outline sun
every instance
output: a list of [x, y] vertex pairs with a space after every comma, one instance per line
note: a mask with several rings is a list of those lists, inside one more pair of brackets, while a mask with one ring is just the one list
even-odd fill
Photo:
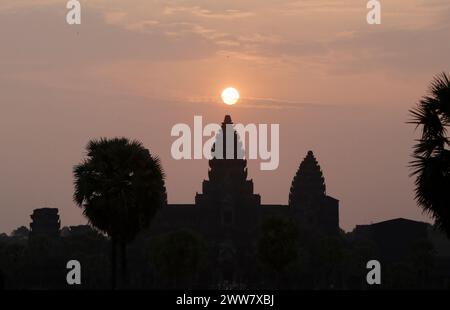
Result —
[[222, 92], [221, 96], [224, 103], [228, 105], [233, 105], [238, 101], [240, 97], [239, 93], [236, 89], [232, 87], [225, 88]]

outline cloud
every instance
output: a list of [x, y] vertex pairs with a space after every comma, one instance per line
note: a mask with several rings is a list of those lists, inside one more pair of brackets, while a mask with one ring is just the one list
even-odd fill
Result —
[[302, 102], [286, 100], [275, 98], [269, 98], [247, 97], [243, 97], [242, 100], [242, 104], [244, 108], [250, 108], [273, 109], [293, 109], [316, 108], [326, 108], [333, 107], [336, 105], [322, 104], [324, 103]]
[[[317, 2], [313, 0], [293, 1], [267, 1], [260, 5], [258, 1], [238, 2], [196, 0], [188, 7], [185, 1], [158, 1], [152, 2], [136, 0], [136, 5], [128, 8], [120, 1], [93, 0], [83, 11], [83, 24], [78, 27], [70, 27], [64, 23], [66, 10], [60, 2], [49, 0], [38, 5], [33, 1], [22, 0], [15, 3], [17, 7], [13, 10], [15, 1], [0, 6], [1, 29], [0, 64], [16, 73], [26, 70], [39, 70], [47, 68], [86, 66], [122, 62], [130, 59], [143, 62], [190, 61], [202, 60], [224, 55], [257, 65], [272, 67], [281, 64], [291, 66], [292, 70], [319, 69], [328, 74], [356, 74], [372, 72], [403, 72], [409, 74], [446, 69], [450, 45], [441, 43], [449, 39], [450, 5], [447, 0], [413, 0], [413, 6], [404, 1], [383, 4], [383, 25], [369, 28], [365, 23], [365, 7], [360, 1], [352, 0], [344, 3], [330, 0]], [[282, 10], [289, 10], [292, 16], [285, 16]], [[317, 24], [311, 24], [313, 18]]]
[[290, 2], [285, 6], [284, 13], [290, 14], [304, 12], [306, 11], [311, 12], [325, 12], [329, 14], [337, 12], [349, 12], [360, 11], [365, 8], [365, 5], [362, 6], [360, 5], [361, 1], [359, 1], [359, 4], [353, 1], [348, 1], [324, 0], [320, 1], [312, 0], [299, 0]]
[[252, 12], [245, 12], [240, 10], [232, 9], [227, 9], [222, 11], [216, 12], [197, 6], [186, 7], [184, 6], [169, 6], [164, 9], [163, 14], [166, 15], [174, 15], [180, 13], [188, 13], [194, 16], [203, 18], [216, 19], [227, 20], [231, 20], [239, 18], [243, 18], [250, 17], [256, 14]]
[[354, 33], [353, 37], [345, 38], [341, 38], [331, 41], [327, 44], [327, 48], [334, 53], [334, 58], [328, 58], [329, 63], [333, 68], [341, 73], [348, 73], [362, 71], [371, 71], [382, 70], [397, 73], [416, 73], [430, 71], [438, 71], [450, 68], [450, 61], [447, 56], [450, 54], [450, 44], [440, 44], [439, 41], [444, 42], [450, 40], [450, 27], [447, 25], [440, 25], [435, 27], [419, 29], [384, 29], [376, 31], [361, 31]]
[[[19, 64], [35, 66], [47, 65], [49, 69], [59, 66], [84, 66], [115, 61], [123, 61], [128, 59], [152, 61], [185, 60], [200, 59], [208, 57], [214, 54], [216, 50], [214, 43], [207, 39], [197, 31], [183, 31], [185, 25], [175, 24], [160, 28], [157, 21], [143, 21], [139, 27], [157, 26], [154, 31], [145, 32], [108, 23], [119, 18], [122, 14], [111, 15], [105, 20], [104, 15], [96, 10], [87, 10], [83, 12], [82, 25], [70, 26], [66, 24], [65, 19], [66, 12], [64, 7], [47, 6], [36, 8], [26, 8], [10, 12], [0, 12], [0, 19], [2, 23], [0, 34], [2, 41], [0, 48], [0, 63], [12, 66]], [[183, 32], [183, 36], [173, 40], [166, 32], [169, 28], [175, 32]]]
[[[237, 108], [247, 108], [270, 109], [292, 109], [315, 108], [324, 108], [335, 107], [335, 105], [325, 104], [321, 103], [293, 101], [276, 98], [245, 97], [243, 97], [239, 99], [239, 102], [234, 106]], [[205, 96], [203, 97], [191, 97], [186, 100], [186, 99], [171, 100], [171, 102], [186, 103], [186, 101], [192, 104], [211, 105], [217, 106], [218, 104], [222, 104], [221, 99], [216, 96]]]

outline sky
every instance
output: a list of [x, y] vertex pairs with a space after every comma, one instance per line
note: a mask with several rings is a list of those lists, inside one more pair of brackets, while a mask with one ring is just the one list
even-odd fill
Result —
[[[408, 112], [427, 92], [430, 81], [437, 73], [450, 71], [450, 1], [446, 0], [401, 0], [381, 1], [381, 25], [368, 25], [366, 2], [362, 0], [191, 0], [128, 0], [81, 0], [81, 25], [67, 25], [66, 0], [1, 0], [0, 8], [0, 232], [9, 232], [21, 225], [28, 226], [33, 208], [59, 207], [62, 226], [87, 223], [72, 200], [73, 188], [72, 167], [84, 159], [86, 143], [93, 138], [123, 136], [140, 140], [152, 153], [160, 157], [165, 171], [169, 203], [192, 203], [208, 173], [206, 160], [174, 160], [171, 156], [171, 127], [178, 123], [193, 125], [194, 115], [202, 116], [205, 123], [220, 123], [228, 113], [235, 123], [280, 124], [280, 165], [275, 171], [260, 171], [258, 161], [249, 162], [249, 175], [264, 204], [287, 204], [291, 180], [308, 150], [313, 150], [324, 173], [328, 194], [340, 200], [340, 226], [348, 232], [356, 226], [398, 217], [429, 221], [414, 201], [414, 186], [408, 166], [413, 144], [419, 133], [408, 123]], [[221, 90], [229, 86], [237, 87], [242, 99], [234, 106], [225, 106], [220, 99]]]

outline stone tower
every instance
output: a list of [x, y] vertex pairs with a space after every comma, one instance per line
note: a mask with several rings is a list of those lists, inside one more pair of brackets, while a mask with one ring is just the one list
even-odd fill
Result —
[[303, 161], [302, 161], [298, 170], [292, 181], [289, 198], [289, 206], [293, 208], [294, 213], [300, 224], [319, 233], [334, 234], [339, 232], [339, 213], [338, 211], [339, 201], [331, 197], [326, 195], [326, 186], [322, 171], [312, 151], [309, 151]]
[[[195, 198], [199, 227], [203, 234], [213, 245], [217, 271], [218, 281], [237, 281], [241, 277], [238, 266], [242, 264], [242, 255], [250, 250], [257, 237], [259, 225], [260, 196], [253, 193], [253, 181], [247, 179], [247, 161], [241, 156], [237, 156], [243, 152], [241, 143], [236, 131], [229, 129], [232, 124], [231, 116], [226, 115], [221, 130], [216, 136], [216, 142], [213, 147], [212, 153], [213, 158], [209, 162], [208, 180], [203, 181], [201, 194], [197, 193]], [[230, 152], [233, 156], [226, 156], [227, 150], [226, 135], [233, 135], [234, 152]], [[218, 148], [220, 138], [223, 149]]]
[[58, 213], [58, 208], [42, 208], [33, 210], [33, 214], [31, 215], [32, 221], [30, 224], [30, 238], [39, 236], [52, 237], [58, 237], [60, 230], [60, 219]]
[[[211, 225], [218, 225], [222, 228], [223, 237], [236, 233], [241, 230], [250, 228], [250, 224], [254, 223], [254, 216], [257, 212], [256, 208], [260, 207], [260, 196], [253, 193], [253, 181], [247, 179], [247, 161], [237, 154], [242, 154], [242, 146], [236, 132], [232, 130], [234, 146], [234, 154], [232, 158], [226, 156], [227, 150], [226, 140], [227, 136], [226, 126], [233, 124], [230, 116], [226, 114], [221, 130], [217, 135], [216, 142], [213, 147], [213, 157], [209, 162], [208, 180], [204, 180], [202, 184], [202, 194], [197, 193], [195, 198], [196, 206], [201, 214], [210, 220]], [[222, 152], [216, 148], [217, 140], [222, 139]]]

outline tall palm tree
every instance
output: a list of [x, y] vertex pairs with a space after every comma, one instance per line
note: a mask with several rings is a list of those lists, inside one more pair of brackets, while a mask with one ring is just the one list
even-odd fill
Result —
[[116, 246], [120, 246], [122, 257], [122, 278], [125, 282], [126, 270], [126, 245], [135, 238], [138, 233], [149, 226], [151, 220], [159, 208], [166, 204], [167, 198], [164, 180], [164, 175], [158, 158], [152, 156], [148, 150], [138, 141], [130, 141], [125, 138], [115, 138], [113, 139], [103, 139], [90, 141], [87, 146], [87, 158], [80, 164], [74, 167], [74, 183], [75, 187], [74, 200], [79, 207], [83, 208], [83, 215], [88, 218], [90, 224], [111, 238], [111, 257], [112, 287], [116, 288]]
[[411, 122], [421, 129], [421, 137], [415, 146], [413, 155], [414, 159], [411, 164], [413, 170], [412, 175], [416, 176], [415, 186], [416, 200], [425, 212], [430, 213], [435, 220], [436, 225], [444, 231], [450, 238], [450, 145], [447, 130], [450, 124], [450, 80], [447, 74], [443, 73], [435, 77], [430, 87], [429, 94], [420, 101], [415, 108], [410, 111], [413, 118]]

